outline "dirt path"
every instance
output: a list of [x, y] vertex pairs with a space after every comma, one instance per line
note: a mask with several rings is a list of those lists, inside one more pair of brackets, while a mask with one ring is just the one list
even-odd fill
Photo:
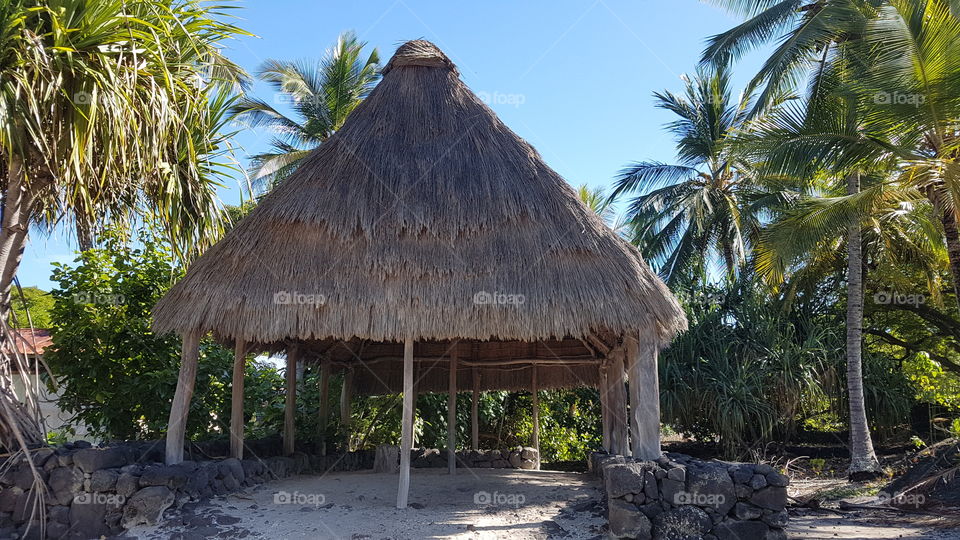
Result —
[[[160, 526], [134, 529], [128, 535], [145, 540], [222, 538], [279, 539], [341, 539], [362, 540], [451, 538], [462, 539], [601, 539], [607, 537], [598, 481], [586, 474], [548, 471], [477, 470], [461, 472], [453, 478], [438, 469], [413, 469], [411, 476], [411, 508], [404, 511], [394, 509], [398, 477], [368, 471], [297, 477], [268, 483], [241, 494], [202, 503], [190, 503]], [[944, 529], [946, 519], [867, 512], [850, 512], [841, 516], [825, 511], [794, 510], [791, 514], [788, 538], [800, 540], [871, 539], [905, 538], [920, 540], [960, 539], [960, 529]]]
[[949, 540], [960, 539], [960, 529], [952, 527], [946, 528], [948, 524], [935, 518], [925, 517], [892, 517], [881, 512], [865, 512], [839, 516], [824, 512], [806, 513], [792, 512], [788, 529], [790, 540], [882, 539]]

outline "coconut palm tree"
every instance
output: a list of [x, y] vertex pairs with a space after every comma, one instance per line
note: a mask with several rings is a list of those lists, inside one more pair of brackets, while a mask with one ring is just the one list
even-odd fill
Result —
[[891, 156], [899, 161], [900, 182], [916, 188], [928, 197], [943, 228], [956, 299], [960, 306], [960, 231], [957, 226], [960, 212], [960, 99], [960, 18], [955, 11], [956, 3], [945, 0], [889, 1], [870, 22], [863, 37], [863, 49], [872, 53], [870, 68], [861, 73], [854, 88], [871, 105], [869, 121], [878, 141], [876, 151], [879, 156]]
[[348, 115], [371, 91], [380, 77], [379, 53], [375, 48], [364, 58], [365, 42], [361, 42], [354, 33], [348, 31], [340, 35], [335, 46], [318, 62], [296, 62], [270, 59], [263, 63], [256, 75], [274, 89], [278, 97], [289, 104], [296, 116], [292, 118], [265, 101], [248, 95], [237, 104], [233, 111], [250, 127], [264, 127], [276, 134], [270, 151], [253, 156], [251, 173], [262, 191], [268, 191], [291, 174], [308, 154], [340, 128]]
[[713, 65], [724, 65], [739, 58], [746, 53], [758, 47], [775, 41], [777, 45], [747, 88], [763, 88], [757, 99], [753, 115], [774, 104], [778, 95], [791, 90], [798, 80], [828, 56], [831, 44], [855, 39], [862, 34], [866, 21], [874, 14], [876, 7], [885, 2], [878, 0], [705, 0], [709, 3], [723, 7], [744, 18], [744, 22], [729, 30], [709, 39], [702, 56], [703, 62]]
[[903, 182], [915, 186], [929, 198], [943, 229], [957, 303], [960, 310], [960, 183], [960, 138], [956, 136], [960, 121], [960, 33], [960, 9], [954, 0], [842, 0], [838, 1], [790, 0], [783, 1], [715, 0], [719, 4], [750, 17], [745, 23], [712, 39], [703, 57], [706, 62], [723, 62], [786, 31], [781, 44], [754, 79], [755, 84], [766, 80], [769, 88], [783, 88], [795, 83], [805, 71], [814, 73], [828, 65], [839, 44], [862, 62], [856, 78], [845, 91], [857, 93], [862, 106], [871, 110], [863, 115], [872, 135], [868, 138], [857, 138], [855, 150], [848, 138], [820, 136], [819, 147], [824, 152], [831, 152], [842, 159], [867, 161], [898, 160]]
[[867, 277], [872, 273], [868, 268], [884, 268], [884, 274], [876, 276], [895, 290], [905, 290], [917, 276], [903, 270], [920, 267], [934, 296], [939, 288], [939, 275], [945, 256], [938, 226], [930, 219], [929, 202], [919, 192], [897, 186], [890, 174], [864, 174], [854, 171], [844, 177], [821, 183], [816, 196], [804, 195], [766, 227], [756, 249], [756, 264], [775, 285], [780, 284], [788, 301], [802, 291], [809, 294], [824, 277], [833, 274], [845, 275], [847, 286], [846, 324], [847, 390], [851, 434], [851, 461], [849, 472], [853, 479], [869, 478], [879, 473], [866, 414], [862, 373], [862, 345], [865, 331], [864, 300]]
[[[880, 467], [872, 444], [863, 391], [862, 351], [863, 331], [863, 279], [864, 275], [863, 238], [864, 217], [879, 206], [894, 203], [905, 194], [891, 189], [882, 181], [894, 165], [890, 160], [874, 161], [872, 154], [865, 158], [862, 151], [873, 146], [870, 135], [865, 129], [864, 104], [857, 94], [845, 91], [852, 78], [864, 68], [862, 58], [849, 52], [844, 45], [834, 45], [830, 60], [816, 70], [810, 92], [804, 103], [782, 108], [762, 121], [754, 123], [754, 131], [743, 138], [762, 148], [764, 166], [779, 175], [798, 179], [798, 191], [806, 195], [816, 193], [785, 211], [763, 234], [757, 250], [756, 264], [760, 272], [777, 279], [782, 276], [784, 258], [795, 257], [803, 251], [821, 250], [839, 235], [846, 249], [846, 281], [847, 285], [846, 344], [851, 463], [848, 472], [852, 479], [867, 478], [879, 474]], [[865, 192], [861, 188], [861, 179], [865, 172], [877, 172], [881, 180]]]
[[[766, 82], [768, 90], [794, 85], [805, 76], [810, 82], [808, 93], [814, 111], [827, 102], [847, 104], [826, 114], [804, 117], [776, 160], [829, 169], [839, 183], [846, 179], [848, 208], [855, 212], [848, 220], [848, 362], [851, 408], [851, 475], [875, 472], [876, 465], [867, 445], [866, 417], [857, 413], [862, 398], [862, 386], [857, 383], [861, 337], [856, 335], [862, 326], [862, 309], [857, 310], [862, 263], [859, 242], [864, 212], [877, 189], [859, 192], [857, 179], [867, 170], [902, 170], [896, 182], [881, 183], [889, 197], [898, 185], [905, 202], [919, 191], [929, 199], [941, 225], [950, 258], [955, 293], [960, 303], [960, 234], [957, 230], [957, 195], [960, 191], [956, 170], [958, 115], [960, 32], [956, 3], [948, 0], [866, 0], [755, 2], [731, 0], [718, 2], [749, 16], [749, 21], [713, 39], [704, 56], [706, 61], [726, 61], [755, 45], [783, 34], [782, 41], [753, 81], [757, 84]], [[826, 92], [831, 80], [839, 83]], [[833, 95], [829, 100], [817, 100], [820, 96]], [[836, 74], [851, 74], [836, 81]]]
[[577, 195], [587, 208], [599, 216], [607, 225], [612, 227], [616, 232], [623, 224], [616, 215], [615, 209], [609, 197], [607, 197], [603, 188], [591, 188], [586, 184], [581, 184], [577, 189]]
[[675, 113], [680, 118], [666, 127], [677, 139], [679, 165], [651, 161], [635, 163], [624, 169], [615, 183], [611, 200], [636, 192], [641, 193], [627, 203], [625, 218], [628, 238], [639, 246], [644, 255], [669, 283], [692, 273], [705, 278], [710, 260], [718, 260], [728, 276], [733, 275], [744, 262], [760, 222], [764, 206], [775, 196], [760, 197], [755, 166], [733, 141], [736, 133], [747, 126], [746, 112], [751, 99], [745, 95], [736, 101], [731, 96], [731, 85], [727, 69], [723, 67], [716, 70], [699, 70], [693, 80], [687, 78], [684, 96], [669, 92], [655, 93], [657, 106]]

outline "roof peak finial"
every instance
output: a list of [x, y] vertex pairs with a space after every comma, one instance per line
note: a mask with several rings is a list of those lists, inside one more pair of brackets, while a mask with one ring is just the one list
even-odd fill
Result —
[[396, 67], [415, 66], [446, 68], [458, 74], [456, 66], [436, 45], [426, 40], [419, 39], [408, 41], [400, 46], [383, 70], [384, 75]]

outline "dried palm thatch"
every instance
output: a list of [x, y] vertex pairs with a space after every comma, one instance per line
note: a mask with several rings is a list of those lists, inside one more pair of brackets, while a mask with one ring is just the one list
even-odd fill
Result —
[[291, 177], [271, 193], [221, 241], [201, 256], [153, 310], [157, 332], [212, 332], [224, 341], [242, 340], [266, 345], [294, 341], [362, 339], [377, 342], [433, 340], [533, 341], [568, 338], [581, 340], [601, 332], [616, 336], [641, 327], [651, 328], [664, 343], [687, 325], [682, 310], [663, 283], [651, 272], [634, 248], [618, 237], [579, 202], [572, 188], [463, 84], [453, 63], [431, 43], [419, 40], [403, 44], [385, 68], [383, 80], [336, 134], [317, 149]]

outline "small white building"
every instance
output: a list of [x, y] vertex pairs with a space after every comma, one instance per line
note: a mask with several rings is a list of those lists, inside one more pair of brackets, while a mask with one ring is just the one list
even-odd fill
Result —
[[76, 425], [68, 422], [70, 415], [60, 410], [56, 402], [59, 393], [50, 391], [43, 375], [46, 371], [43, 362], [43, 355], [46, 348], [53, 344], [52, 333], [46, 329], [37, 329], [22, 328], [12, 329], [13, 337], [13, 343], [17, 353], [25, 357], [30, 367], [29, 376], [25, 377], [14, 375], [13, 380], [13, 389], [22, 400], [26, 393], [25, 385], [29, 384], [36, 392], [39, 407], [45, 430], [49, 433], [59, 431], [70, 424], [75, 430], [76, 434], [68, 439], [83, 438], [86, 434], [86, 429], [84, 425]]

